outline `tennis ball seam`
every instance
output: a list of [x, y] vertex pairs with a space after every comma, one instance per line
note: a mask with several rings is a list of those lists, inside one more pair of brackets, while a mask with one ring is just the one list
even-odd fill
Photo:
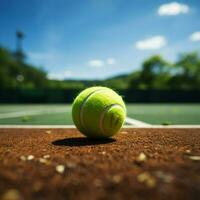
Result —
[[102, 91], [106, 89], [99, 89], [97, 90], [92, 92], [85, 98], [80, 107], [79, 120], [80, 118], [80, 124], [83, 129], [85, 129], [84, 121], [84, 117], [83, 114], [84, 108], [89, 99], [90, 98], [94, 95], [97, 94], [97, 93]]
[[119, 104], [112, 104], [108, 106], [104, 108], [104, 109], [101, 114], [99, 124], [100, 129], [103, 135], [105, 135], [104, 125], [103, 121], [104, 123], [104, 118], [107, 112], [111, 109], [115, 107], [119, 107], [120, 108], [125, 112], [124, 107]]

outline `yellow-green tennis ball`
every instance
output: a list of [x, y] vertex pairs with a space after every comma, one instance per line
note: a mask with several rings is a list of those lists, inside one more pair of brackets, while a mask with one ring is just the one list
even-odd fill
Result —
[[72, 108], [72, 116], [74, 123], [80, 132], [82, 132], [85, 136], [89, 137], [98, 138], [103, 138], [110, 137], [114, 135], [119, 131], [123, 124], [126, 116], [126, 108], [124, 103], [121, 97], [117, 93], [110, 89], [106, 87], [102, 87], [91, 87], [84, 90], [76, 97], [73, 103]]

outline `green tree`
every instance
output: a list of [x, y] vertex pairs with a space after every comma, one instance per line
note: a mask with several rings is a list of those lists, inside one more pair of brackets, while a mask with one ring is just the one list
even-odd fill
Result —
[[174, 70], [173, 75], [169, 83], [171, 87], [171, 88], [176, 89], [200, 89], [200, 57], [197, 52], [193, 52], [191, 53], [187, 53], [181, 54], [178, 60], [174, 65]]
[[167, 89], [168, 87], [168, 81], [170, 78], [170, 74], [171, 64], [165, 60], [160, 56], [159, 55], [155, 55], [144, 61], [143, 65], [142, 66], [141, 72], [136, 75], [138, 76], [133, 77], [133, 78], [130, 82], [130, 87], [140, 89]]
[[46, 72], [36, 67], [30, 65], [23, 62], [18, 62], [10, 51], [2, 47], [0, 47], [0, 88], [37, 88], [46, 87], [47, 83]]

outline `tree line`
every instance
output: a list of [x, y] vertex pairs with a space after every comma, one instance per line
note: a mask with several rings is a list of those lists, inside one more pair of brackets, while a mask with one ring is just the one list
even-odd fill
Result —
[[152, 89], [159, 90], [200, 90], [200, 58], [199, 53], [195, 52], [184, 53], [179, 56], [176, 62], [172, 63], [168, 61], [161, 56], [157, 55], [152, 56], [144, 61], [140, 69], [129, 74], [121, 75], [110, 78], [103, 80], [65, 80], [61, 81], [57, 80], [48, 80], [46, 72], [42, 69], [32, 65], [24, 61], [20, 63], [15, 57], [13, 53], [6, 48], [0, 47], [0, 88], [19, 89], [17, 88], [30, 89], [44, 88], [63, 89], [80, 89], [91, 86], [95, 85], [99, 85], [106, 86], [116, 89], [131, 89], [148, 90]]
[[7, 88], [11, 89], [22, 88], [37, 88], [42, 87], [42, 88], [47, 86], [47, 82], [46, 73], [45, 71], [30, 64], [24, 62], [20, 62], [16, 59], [15, 54], [11, 52], [7, 49], [2, 47], [0, 47], [0, 88]]
[[141, 70], [132, 74], [132, 78], [129, 85], [131, 88], [142, 89], [160, 89], [158, 90], [166, 89], [193, 90], [200, 89], [200, 58], [197, 52], [192, 52], [186, 53], [180, 55], [178, 59], [175, 63], [171, 63], [158, 55], [153, 56], [143, 62]]

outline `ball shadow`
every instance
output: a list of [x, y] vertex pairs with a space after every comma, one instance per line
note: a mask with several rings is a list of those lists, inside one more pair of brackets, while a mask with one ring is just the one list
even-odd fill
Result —
[[116, 141], [116, 139], [111, 138], [101, 139], [97, 139], [82, 137], [76, 137], [72, 138], [66, 138], [58, 140], [53, 141], [52, 144], [58, 146], [72, 146], [70, 147], [77, 146], [83, 146], [96, 145], [112, 143]]

